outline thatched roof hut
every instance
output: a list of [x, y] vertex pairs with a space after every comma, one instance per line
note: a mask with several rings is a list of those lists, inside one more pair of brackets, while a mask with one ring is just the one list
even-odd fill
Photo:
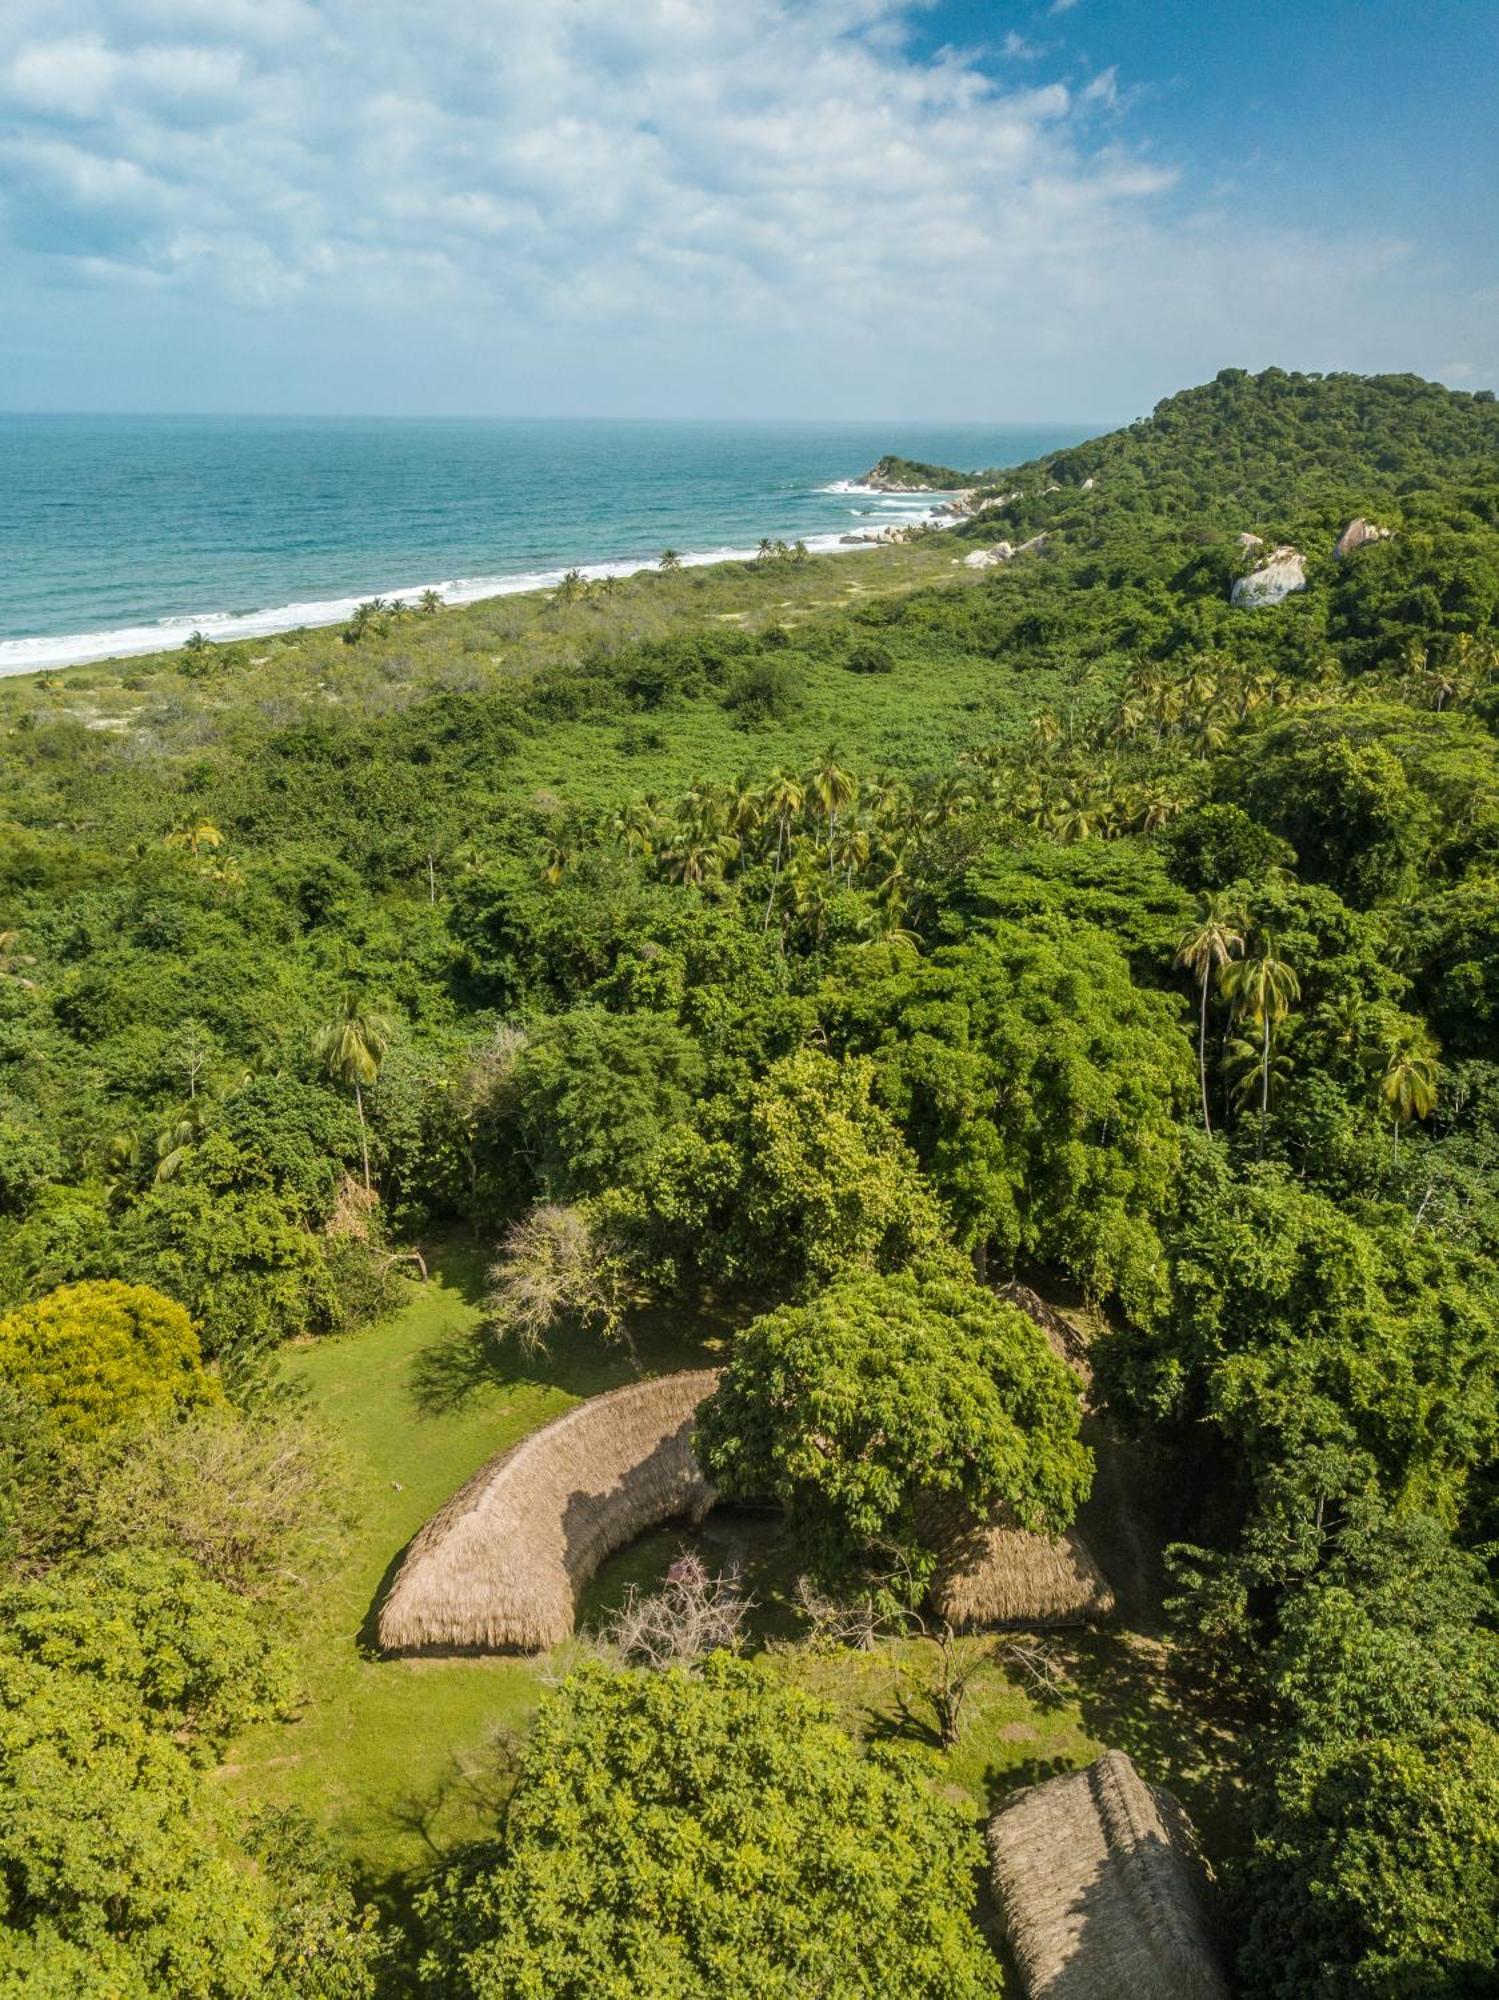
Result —
[[647, 1529], [677, 1517], [703, 1518], [714, 1497], [692, 1454], [697, 1409], [717, 1383], [717, 1371], [700, 1369], [633, 1384], [583, 1402], [484, 1465], [428, 1523], [412, 1543], [378, 1616], [379, 1643], [388, 1652], [536, 1651], [565, 1640], [573, 1631], [577, 1594], [608, 1556]]
[[1002, 1907], [1007, 1937], [1030, 2000], [1220, 2000], [1228, 1991], [1215, 1951], [1209, 1908], [1209, 1881], [1188, 1816], [1170, 1793], [1144, 1783], [1127, 1754], [1112, 1750], [1087, 1769], [1029, 1787], [1010, 1798], [990, 1822], [988, 1836], [995, 1888]]
[[1110, 1617], [1116, 1608], [1113, 1590], [1076, 1530], [1055, 1539], [1019, 1528], [1001, 1508], [988, 1522], [975, 1522], [953, 1509], [932, 1509], [927, 1528], [939, 1553], [938, 1569], [929, 1594], [934, 1612], [957, 1630], [985, 1627], [1047, 1628], [1082, 1624]]

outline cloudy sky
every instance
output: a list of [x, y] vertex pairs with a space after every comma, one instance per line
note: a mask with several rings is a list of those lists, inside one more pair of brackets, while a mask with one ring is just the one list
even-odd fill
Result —
[[1460, 386], [1499, 385], [1499, 4], [1486, 0], [928, 0], [0, 0], [0, 408], [1119, 420], [1225, 365], [1415, 369]]

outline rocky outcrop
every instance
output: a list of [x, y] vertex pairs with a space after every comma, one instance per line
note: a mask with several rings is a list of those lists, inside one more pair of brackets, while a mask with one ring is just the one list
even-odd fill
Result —
[[1366, 519], [1359, 517], [1350, 522], [1341, 533], [1335, 545], [1334, 553], [1337, 560], [1342, 560], [1364, 545], [1389, 538], [1392, 531], [1372, 524]]
[[900, 494], [930, 492], [949, 492], [973, 487], [975, 475], [946, 467], [906, 459], [892, 454], [881, 458], [857, 483], [862, 487], [880, 493]]
[[839, 537], [840, 544], [853, 546], [858, 545], [887, 545], [909, 540], [909, 530], [906, 526], [892, 525], [883, 528], [849, 532]]
[[1044, 532], [1017, 546], [1005, 540], [985, 549], [979, 549], [960, 559], [964, 566], [977, 569], [994, 567], [1024, 555], [1038, 552], [1046, 542], [1047, 536]]
[[1284, 545], [1275, 549], [1251, 573], [1235, 580], [1231, 592], [1231, 603], [1238, 608], [1256, 609], [1274, 605], [1307, 587], [1303, 556], [1298, 550]]
[[1246, 550], [1264, 546], [1263, 538], [1249, 531], [1242, 531], [1236, 536], [1236, 541], [1239, 547]]

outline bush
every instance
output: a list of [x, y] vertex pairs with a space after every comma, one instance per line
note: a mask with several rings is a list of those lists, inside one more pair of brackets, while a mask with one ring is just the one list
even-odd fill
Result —
[[582, 1667], [546, 1702], [524, 1752], [499, 1839], [449, 1872], [423, 1901], [430, 1946], [422, 1965], [423, 1991], [446, 2000], [499, 2000], [542, 1993], [550, 2000], [804, 2000], [863, 2000], [875, 1989], [908, 2000], [984, 2000], [1001, 1992], [1000, 1972], [971, 1919], [978, 1842], [955, 1809], [928, 1789], [908, 1752], [862, 1753], [820, 1701], [776, 1682], [765, 1669], [717, 1655], [696, 1679], [679, 1672], [612, 1675], [597, 1665]]
[[79, 1562], [43, 1578], [0, 1589], [0, 1649], [135, 1690], [146, 1710], [184, 1742], [209, 1746], [251, 1723], [281, 1713], [291, 1693], [290, 1660], [240, 1600], [182, 1556], [151, 1549], [134, 1549]]
[[335, 1559], [342, 1545], [346, 1511], [344, 1468], [331, 1439], [307, 1418], [282, 1416], [247, 1419], [221, 1408], [187, 1423], [159, 1424], [131, 1441], [133, 1448], [102, 1473], [92, 1500], [90, 1535], [101, 1550], [158, 1544], [188, 1554], [205, 1574], [236, 1593], [257, 1600], [301, 1592], [309, 1576]]
[[198, 1337], [185, 1309], [151, 1287], [108, 1281], [92, 1281], [57, 1288], [32, 1305], [23, 1306], [0, 1318], [0, 1372], [51, 1416], [61, 1431], [96, 1436], [130, 1419], [143, 1419], [219, 1401], [219, 1390], [203, 1369]]
[[889, 648], [878, 640], [866, 640], [857, 643], [850, 648], [843, 661], [845, 669], [855, 674], [884, 675], [892, 673], [895, 667], [894, 657]]
[[800, 678], [788, 662], [770, 658], [762, 658], [750, 662], [741, 671], [725, 697], [725, 705], [747, 723], [755, 724], [788, 720], [801, 706]]
[[1027, 1316], [962, 1278], [896, 1276], [848, 1276], [803, 1306], [770, 1312], [742, 1334], [719, 1387], [701, 1413], [697, 1448], [719, 1491], [732, 1498], [775, 1500], [787, 1507], [821, 1577], [833, 1582], [873, 1562], [899, 1567], [902, 1593], [915, 1602], [935, 1566], [925, 1503], [942, 1494], [978, 1516], [1002, 1502], [1028, 1527], [1061, 1533], [1090, 1485], [1091, 1459], [1079, 1441], [1076, 1385]]

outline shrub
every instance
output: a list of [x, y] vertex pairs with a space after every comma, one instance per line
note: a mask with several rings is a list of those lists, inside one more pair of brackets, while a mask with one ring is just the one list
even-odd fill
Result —
[[796, 713], [802, 702], [799, 676], [787, 661], [771, 658], [762, 658], [750, 662], [741, 671], [725, 697], [725, 705], [744, 721], [752, 724], [787, 720]]
[[883, 675], [893, 673], [895, 666], [894, 657], [889, 648], [878, 640], [864, 640], [853, 645], [844, 658], [843, 665], [849, 671], [856, 674]]
[[310, 1419], [289, 1416], [244, 1418], [222, 1408], [185, 1423], [161, 1423], [132, 1439], [132, 1448], [103, 1473], [92, 1502], [91, 1537], [101, 1550], [151, 1544], [181, 1550], [215, 1581], [246, 1597], [262, 1600], [301, 1590], [309, 1576], [334, 1559], [342, 1545], [346, 1510], [344, 1468], [331, 1440]]
[[0, 1318], [0, 1368], [12, 1383], [50, 1413], [60, 1429], [77, 1434], [97, 1435], [127, 1420], [151, 1417], [220, 1400], [217, 1387], [203, 1369], [198, 1337], [185, 1309], [153, 1288], [110, 1281], [89, 1281], [62, 1287]]

